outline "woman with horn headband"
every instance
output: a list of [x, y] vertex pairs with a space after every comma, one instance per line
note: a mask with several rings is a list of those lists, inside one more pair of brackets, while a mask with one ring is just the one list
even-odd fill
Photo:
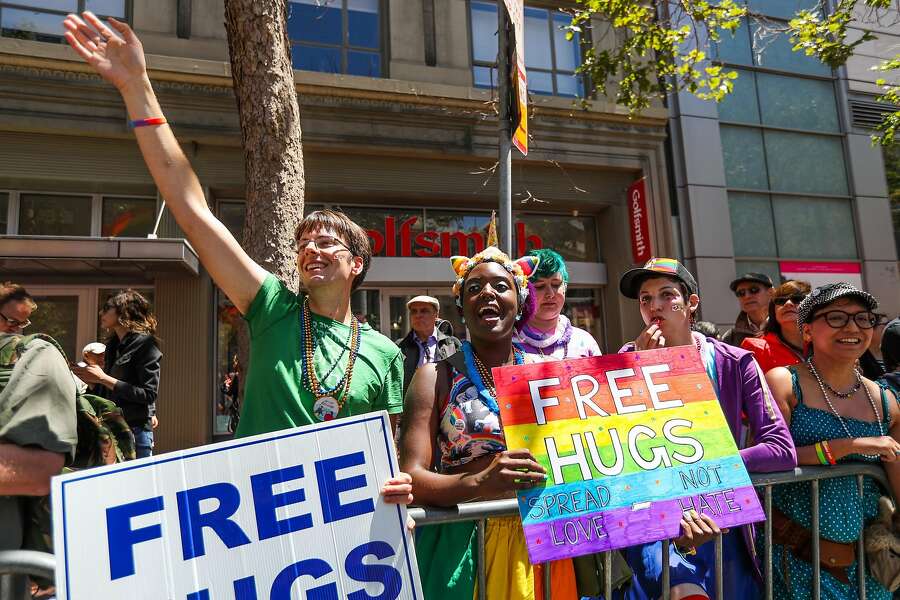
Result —
[[[513, 498], [516, 490], [543, 484], [547, 474], [527, 449], [506, 449], [490, 368], [541, 360], [520, 350], [511, 343], [515, 323], [529, 314], [527, 278], [539, 261], [529, 256], [514, 262], [496, 247], [491, 246], [471, 258], [457, 256], [450, 259], [457, 278], [452, 290], [471, 339], [463, 343], [461, 351], [437, 363], [424, 365], [416, 371], [406, 397], [406, 415], [400, 443], [402, 469], [412, 475], [415, 500], [423, 505], [452, 506], [468, 501]], [[420, 570], [427, 599], [472, 599], [475, 592], [477, 549], [474, 522], [427, 526], [419, 530], [417, 543]], [[542, 567], [529, 564], [521, 521], [518, 516], [488, 519], [485, 540], [487, 599], [542, 599]], [[577, 599], [571, 560], [550, 563], [554, 600]]]

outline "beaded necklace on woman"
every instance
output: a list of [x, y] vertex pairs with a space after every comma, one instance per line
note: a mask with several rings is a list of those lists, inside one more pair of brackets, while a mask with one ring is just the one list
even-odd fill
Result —
[[[470, 342], [464, 341], [461, 345], [470, 380], [475, 387], [483, 404], [495, 415], [499, 415], [500, 410], [496, 400], [496, 390], [491, 370], [485, 366], [474, 350]], [[518, 348], [513, 346], [511, 351], [513, 364], [518, 365], [524, 364], [524, 353]]]
[[[829, 390], [840, 398], [845, 399], [849, 398], [862, 387], [865, 393], [876, 419], [879, 429], [880, 436], [886, 435], [883, 424], [878, 412], [875, 401], [872, 397], [868, 387], [863, 385], [862, 377], [858, 369], [854, 368], [854, 372], [856, 379], [855, 384], [847, 392], [838, 392], [830, 385], [823, 380], [816, 369], [811, 356], [804, 361], [808, 369], [815, 379], [828, 406], [832, 412], [837, 418], [848, 438], [854, 439], [844, 419], [834, 406], [828, 394], [827, 390]], [[860, 453], [861, 456], [874, 460], [880, 458], [880, 456]]]
[[[302, 359], [302, 382], [306, 388], [316, 399], [313, 406], [313, 413], [319, 421], [330, 421], [337, 417], [344, 405], [348, 396], [352, 379], [353, 368], [357, 358], [360, 344], [360, 332], [359, 323], [355, 316], [351, 316], [351, 325], [348, 340], [343, 345], [343, 349], [329, 369], [325, 376], [319, 379], [315, 372], [315, 349], [320, 343], [315, 337], [308, 297], [303, 302], [300, 321], [300, 348]], [[326, 388], [325, 381], [334, 372], [349, 347], [349, 354], [347, 365], [341, 378], [335, 385]]]

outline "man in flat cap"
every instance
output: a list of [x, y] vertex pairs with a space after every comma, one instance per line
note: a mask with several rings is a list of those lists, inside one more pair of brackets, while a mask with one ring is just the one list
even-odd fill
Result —
[[740, 347], [742, 341], [749, 337], [761, 337], [767, 324], [769, 313], [769, 305], [773, 289], [773, 282], [767, 274], [750, 272], [742, 275], [731, 282], [730, 288], [737, 298], [741, 309], [734, 326], [723, 335], [722, 341], [731, 345]]
[[417, 368], [424, 364], [441, 360], [455, 353], [460, 348], [460, 342], [453, 334], [452, 327], [449, 321], [439, 319], [440, 305], [438, 299], [425, 295], [414, 296], [407, 303], [411, 330], [398, 344], [404, 356], [404, 380], [403, 387], [404, 395]]

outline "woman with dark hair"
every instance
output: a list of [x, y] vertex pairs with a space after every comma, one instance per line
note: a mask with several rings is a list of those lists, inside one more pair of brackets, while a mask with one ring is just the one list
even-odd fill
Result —
[[810, 292], [811, 286], [807, 281], [789, 280], [775, 288], [769, 307], [769, 317], [762, 338], [747, 338], [741, 343], [741, 347], [752, 352], [764, 373], [776, 367], [783, 367], [797, 364], [804, 359], [802, 336], [797, 325], [797, 308]]
[[151, 456], [154, 443], [152, 420], [156, 412], [155, 407], [159, 386], [161, 354], [156, 336], [157, 321], [146, 298], [134, 290], [128, 289], [117, 293], [107, 300], [100, 313], [100, 325], [111, 333], [106, 342], [103, 367], [90, 364], [84, 367], [73, 367], [73, 371], [82, 381], [93, 386], [97, 394], [111, 400], [120, 408], [135, 437], [136, 458]]
[[900, 396], [900, 319], [894, 319], [886, 325], [884, 330], [880, 348], [883, 356], [885, 370], [885, 374], [876, 382], [880, 385], [887, 387]]
[[536, 249], [527, 254], [539, 260], [538, 267], [528, 279], [534, 290], [535, 312], [527, 322], [521, 324], [514, 336], [514, 341], [526, 352], [559, 359], [576, 358], [602, 355], [596, 340], [587, 331], [573, 326], [568, 318], [561, 313], [565, 304], [569, 277], [563, 257], [551, 249]]
[[[457, 277], [453, 292], [471, 338], [463, 343], [460, 351], [440, 362], [425, 364], [416, 371], [406, 396], [406, 410], [400, 443], [401, 469], [412, 476], [413, 495], [418, 503], [435, 506], [453, 506], [467, 501], [513, 498], [517, 489], [526, 489], [545, 482], [545, 471], [527, 449], [507, 449], [500, 420], [491, 368], [541, 360], [514, 347], [512, 340], [515, 323], [528, 317], [528, 276], [538, 261], [530, 256], [514, 262], [492, 245], [474, 257], [451, 258]], [[475, 562], [477, 545], [474, 522], [422, 527], [416, 542], [426, 599], [472, 599], [475, 592]], [[542, 599], [542, 568], [529, 563], [521, 521], [517, 516], [488, 519], [486, 537], [487, 599]], [[552, 562], [553, 598], [567, 600], [576, 598], [571, 560]]]
[[[799, 464], [828, 466], [849, 461], [883, 465], [895, 498], [900, 497], [900, 409], [893, 394], [864, 377], [857, 368], [857, 361], [869, 345], [877, 317], [875, 313], [878, 303], [873, 296], [846, 283], [835, 283], [816, 288], [799, 306], [797, 322], [811, 350], [802, 364], [771, 370], [766, 376], [796, 445]], [[865, 476], [861, 496], [855, 475], [822, 480], [818, 483], [821, 580], [821, 597], [836, 600], [857, 598], [858, 565], [854, 549], [864, 525], [877, 517], [879, 498], [885, 493], [874, 479]], [[810, 503], [811, 483], [802, 482], [775, 486], [773, 494], [773, 572], [775, 599], [801, 599], [810, 598], [813, 572], [810, 554], [813, 516]], [[892, 594], [868, 574], [865, 578], [866, 598], [888, 600]]]

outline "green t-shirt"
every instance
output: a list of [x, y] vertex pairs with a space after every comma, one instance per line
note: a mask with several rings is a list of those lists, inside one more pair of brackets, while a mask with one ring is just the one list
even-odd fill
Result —
[[[300, 347], [301, 333], [300, 321], [303, 297], [292, 292], [271, 273], [263, 283], [244, 317], [249, 326], [251, 341], [251, 359], [244, 392], [244, 399], [237, 435], [241, 437], [320, 422], [313, 413], [315, 398], [303, 383], [303, 360]], [[363, 414], [383, 409], [392, 415], [403, 411], [403, 365], [401, 352], [393, 342], [366, 324], [360, 324], [360, 347], [353, 370], [349, 392], [338, 417]], [[327, 318], [312, 314], [314, 337], [317, 342], [314, 353], [316, 374], [320, 379], [328, 375], [322, 383], [328, 389], [342, 379], [349, 357], [349, 326]], [[331, 369], [339, 358], [339, 364]]]

